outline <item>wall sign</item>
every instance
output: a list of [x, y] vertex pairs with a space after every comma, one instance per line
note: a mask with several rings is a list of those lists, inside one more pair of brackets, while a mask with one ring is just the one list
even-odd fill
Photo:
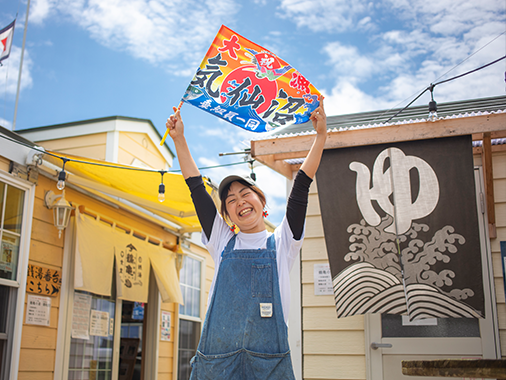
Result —
[[30, 264], [28, 265], [27, 286], [26, 291], [30, 293], [53, 297], [58, 296], [60, 290], [61, 284], [61, 274], [59, 270], [55, 270]]
[[49, 326], [50, 324], [51, 298], [42, 296], [27, 295], [26, 321], [26, 324], [31, 324], [45, 326]]

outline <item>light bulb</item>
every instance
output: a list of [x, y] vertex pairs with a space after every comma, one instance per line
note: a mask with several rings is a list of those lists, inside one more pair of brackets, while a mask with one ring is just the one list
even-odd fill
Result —
[[58, 179], [57, 186], [58, 190], [62, 190], [65, 188], [65, 184], [66, 174], [64, 170], [62, 168], [62, 172], [61, 170], [58, 175]]
[[433, 100], [432, 99], [429, 103], [429, 112], [428, 119], [433, 122], [437, 120], [437, 103]]
[[162, 202], [165, 200], [165, 186], [163, 183], [159, 185], [159, 189], [158, 198], [159, 201]]

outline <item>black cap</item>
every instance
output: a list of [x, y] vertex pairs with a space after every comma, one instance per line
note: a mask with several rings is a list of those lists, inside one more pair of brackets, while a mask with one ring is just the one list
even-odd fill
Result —
[[249, 185], [256, 186], [256, 184], [250, 176], [247, 176], [231, 175], [226, 177], [225, 177], [221, 182], [218, 189], [220, 198], [223, 202], [223, 192], [228, 186], [230, 184], [235, 181], [243, 181], [249, 184]]

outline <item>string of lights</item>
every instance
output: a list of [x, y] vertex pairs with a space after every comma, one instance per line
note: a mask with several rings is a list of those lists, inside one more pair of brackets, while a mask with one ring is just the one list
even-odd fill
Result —
[[[153, 173], [157, 173], [161, 175], [161, 182], [159, 186], [158, 199], [162, 203], [165, 199], [165, 186], [163, 182], [163, 176], [167, 173], [178, 173], [182, 171], [180, 169], [166, 170], [159, 170], [147, 169], [125, 166], [120, 166], [109, 164], [68, 158], [68, 157], [52, 153], [39, 148], [39, 147], [28, 144], [9, 137], [0, 133], [0, 138], [1, 138], [36, 151], [42, 154], [54, 157], [58, 159], [62, 160], [62, 169], [58, 174], [57, 188], [62, 191], [65, 187], [65, 182], [66, 178], [65, 165], [68, 162], [73, 162], [110, 168], [144, 172]], [[198, 167], [199, 171], [238, 165], [249, 163], [245, 161], [242, 162], [237, 162], [212, 166]]]
[[[443, 74], [438, 77], [435, 81], [436, 82], [451, 72], [482, 50], [499, 38], [505, 34], [506, 34], [506, 31], [504, 31], [485, 44], [457, 64], [455, 65]], [[377, 116], [375, 120], [390, 112], [393, 109], [398, 107], [402, 104], [403, 104], [417, 94], [419, 92], [416, 92], [399, 103], [398, 104], [382, 113], [381, 115]], [[422, 94], [427, 90], [425, 88], [425, 90]], [[419, 98], [417, 96], [417, 98], [415, 100]]]
[[427, 91], [431, 91], [431, 100], [429, 103], [429, 120], [434, 121], [437, 119], [437, 104], [434, 100], [433, 96], [434, 86], [451, 81], [465, 76], [475, 72], [481, 70], [498, 62], [506, 58], [506, 55], [505, 55], [487, 64], [467, 72], [445, 80], [434, 83], [432, 83], [417, 96], [409, 103], [403, 108], [396, 113], [388, 119], [385, 123], [389, 122], [405, 110], [418, 99]]

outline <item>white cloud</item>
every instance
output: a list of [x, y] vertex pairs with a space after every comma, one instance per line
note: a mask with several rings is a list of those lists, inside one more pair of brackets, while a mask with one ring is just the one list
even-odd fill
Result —
[[363, 19], [363, 13], [371, 7], [367, 0], [355, 0], [351, 1], [347, 0], [281, 0], [280, 9], [278, 16], [292, 20], [301, 28], [308, 28], [314, 31], [344, 31], [355, 25], [355, 20], [359, 19]]
[[[504, 29], [505, 4], [495, 0], [486, 0], [482, 3], [465, 0], [451, 2], [447, 0], [421, 2], [413, 0], [385, 0], [381, 6], [393, 6], [394, 10], [402, 15], [403, 28], [389, 29], [387, 25], [382, 25], [382, 31], [368, 36], [370, 43], [366, 48], [335, 42], [327, 44], [323, 50], [328, 57], [328, 64], [333, 67], [334, 78], [333, 87], [325, 89], [327, 114], [338, 114], [404, 106], [429, 85], [474, 69], [494, 60], [505, 54], [505, 34], [492, 42]], [[436, 101], [440, 102], [500, 95], [504, 94], [504, 65], [497, 64], [488, 68], [460, 79], [437, 86], [434, 92]], [[414, 104], [428, 103], [428, 94]], [[491, 43], [470, 58], [469, 57], [487, 43]], [[324, 23], [332, 22], [332, 16], [329, 17]], [[374, 79], [374, 84], [368, 85]]]
[[[2, 61], [3, 65], [0, 78], [0, 82], [6, 94], [14, 98], [16, 93], [19, 74], [19, 70], [21, 55], [21, 48], [20, 48], [12, 44], [10, 54], [8, 58]], [[23, 63], [23, 68], [21, 80], [20, 91], [31, 87], [33, 83], [33, 79], [31, 73], [33, 62], [30, 57], [29, 50], [25, 48]]]
[[184, 76], [193, 73], [194, 69], [188, 71], [189, 66], [193, 68], [200, 62], [203, 50], [207, 49], [209, 42], [218, 30], [224, 17], [235, 13], [237, 9], [233, 0], [197, 1], [177, 0], [36, 0], [34, 6], [34, 23], [43, 23], [48, 16], [54, 14], [67, 18], [89, 32], [91, 37], [103, 45], [116, 50], [125, 51], [135, 57], [146, 60], [154, 64], [170, 64], [174, 70], [183, 70]]
[[57, 0], [35, 0], [31, 3], [29, 15], [30, 23], [38, 24], [42, 24], [44, 21], [49, 16], [51, 12], [55, 7]]
[[11, 128], [12, 130], [12, 122], [2, 118], [0, 118], [0, 126], [1, 126], [5, 128], [10, 130]]

